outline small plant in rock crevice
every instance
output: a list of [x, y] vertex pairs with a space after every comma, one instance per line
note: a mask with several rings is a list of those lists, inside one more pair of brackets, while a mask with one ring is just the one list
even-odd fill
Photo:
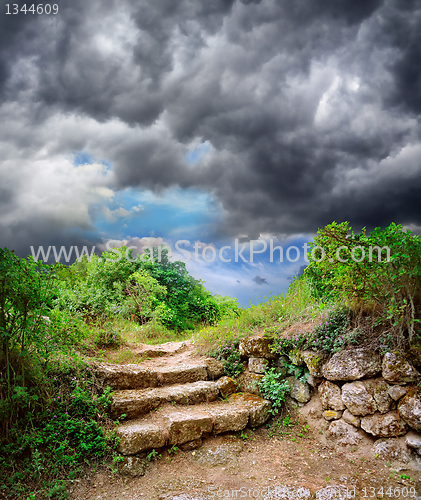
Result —
[[239, 339], [234, 339], [236, 340], [226, 342], [216, 349], [210, 352], [209, 351], [209, 355], [219, 360], [224, 362], [224, 371], [225, 375], [236, 378], [244, 371], [244, 366], [241, 360], [241, 356], [239, 350]]
[[259, 384], [259, 388], [262, 393], [264, 397], [272, 402], [272, 408], [269, 412], [273, 415], [276, 415], [285, 400], [286, 394], [290, 391], [290, 387], [287, 381], [280, 382], [279, 379], [283, 377], [282, 373], [277, 372], [275, 368], [270, 368], [272, 369], [267, 370], [264, 376], [261, 380]]

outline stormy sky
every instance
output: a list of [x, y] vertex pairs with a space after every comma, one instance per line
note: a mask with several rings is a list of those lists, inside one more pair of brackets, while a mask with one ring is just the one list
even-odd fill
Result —
[[[300, 244], [311, 239], [318, 228], [331, 222], [348, 220], [356, 230], [388, 225], [392, 221], [421, 232], [421, 4], [419, 0], [123, 0], [57, 0], [58, 14], [32, 14], [2, 0], [0, 18], [0, 244], [28, 256], [31, 246], [104, 246], [108, 240], [137, 242], [140, 246], [154, 239], [173, 245], [178, 239], [198, 243], [219, 249], [238, 241], [272, 239], [278, 244]], [[280, 291], [303, 264], [303, 258], [282, 267], [270, 264], [264, 251], [254, 262], [188, 261], [192, 274], [204, 280], [213, 292], [238, 296], [243, 302], [254, 294]]]

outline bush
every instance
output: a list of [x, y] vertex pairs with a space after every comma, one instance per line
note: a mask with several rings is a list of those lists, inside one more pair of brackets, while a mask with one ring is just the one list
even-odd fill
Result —
[[[361, 307], [372, 310], [378, 318], [377, 323], [390, 332], [395, 347], [406, 347], [408, 342], [412, 342], [417, 334], [417, 326], [420, 321], [421, 305], [421, 238], [408, 230], [404, 232], [401, 226], [393, 223], [383, 230], [377, 228], [367, 235], [365, 229], [359, 234], [353, 233], [347, 221], [341, 224], [333, 223], [319, 230], [313, 244], [314, 254], [303, 274], [312, 279], [316, 296], [333, 300], [337, 303], [345, 301], [357, 309]], [[318, 261], [321, 255], [324, 251], [325, 256], [323, 260]], [[322, 251], [314, 248], [321, 247]]]
[[272, 368], [267, 370], [259, 384], [259, 388], [262, 393], [264, 397], [272, 402], [272, 409], [269, 411], [274, 415], [278, 413], [280, 408], [285, 400], [286, 394], [290, 391], [290, 387], [287, 381], [278, 381], [283, 377], [282, 373], [277, 372], [276, 368]]

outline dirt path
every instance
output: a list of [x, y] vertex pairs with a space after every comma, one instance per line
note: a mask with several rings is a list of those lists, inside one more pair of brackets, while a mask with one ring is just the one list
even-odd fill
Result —
[[[146, 461], [147, 465], [144, 475], [139, 477], [129, 477], [112, 471], [113, 466], [105, 467], [73, 482], [70, 494], [71, 500], [139, 500], [206, 500], [212, 498], [305, 499], [316, 496], [320, 500], [347, 498], [421, 499], [421, 467], [413, 463], [391, 462], [373, 456], [372, 448], [374, 440], [368, 439], [357, 447], [340, 447], [330, 440], [327, 430], [329, 424], [317, 411], [318, 397], [313, 397], [311, 402], [301, 409], [285, 408], [282, 415], [259, 428], [227, 433], [206, 439], [200, 447], [192, 450], [182, 450], [183, 446], [158, 451], [161, 455], [156, 461]], [[175, 352], [155, 357], [153, 353], [142, 354], [143, 346], [136, 351], [145, 366], [151, 367], [180, 365], [197, 358], [196, 349], [188, 342], [176, 346]], [[146, 452], [140, 458], [147, 458]]]
[[174, 454], [164, 450], [158, 460], [150, 462], [143, 477], [131, 478], [112, 473], [110, 469], [101, 470], [75, 483], [70, 497], [75, 500], [124, 499], [133, 500], [138, 499], [199, 500], [211, 498], [288, 498], [280, 494], [282, 485], [294, 487], [292, 498], [297, 498], [297, 487], [308, 488], [312, 494], [330, 486], [330, 498], [339, 498], [339, 491], [351, 498], [421, 498], [421, 471], [409, 470], [406, 465], [369, 457], [364, 448], [339, 450], [328, 444], [322, 435], [311, 425], [309, 430], [293, 418], [294, 426], [284, 426], [281, 420], [270, 429], [266, 426], [254, 430], [248, 429], [240, 433], [229, 433], [206, 440], [199, 449], [188, 451], [177, 450]]

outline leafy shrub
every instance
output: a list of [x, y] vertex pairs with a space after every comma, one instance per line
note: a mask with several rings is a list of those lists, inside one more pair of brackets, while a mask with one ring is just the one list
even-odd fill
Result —
[[31, 490], [36, 492], [36, 498], [66, 498], [66, 482], [63, 477], [74, 479], [80, 472], [85, 461], [100, 460], [110, 456], [117, 445], [115, 434], [111, 431], [105, 431], [112, 427], [107, 415], [111, 400], [111, 389], [103, 391], [96, 383], [95, 378], [87, 367], [74, 362], [70, 357], [58, 362], [53, 362], [41, 385], [34, 387], [25, 387], [15, 386], [13, 398], [14, 406], [8, 405], [6, 409], [9, 412], [19, 407], [18, 412], [6, 435], [0, 437], [0, 488], [9, 495], [21, 498]]
[[267, 370], [259, 383], [259, 388], [262, 393], [264, 397], [272, 402], [272, 408], [270, 411], [273, 415], [277, 414], [285, 399], [286, 394], [290, 391], [290, 387], [287, 381], [278, 381], [284, 376], [274, 368], [270, 368], [272, 369]]
[[[404, 232], [401, 225], [391, 224], [385, 229], [376, 228], [368, 235], [364, 229], [360, 234], [354, 234], [347, 221], [341, 224], [333, 223], [319, 230], [313, 244], [314, 253], [309, 265], [303, 273], [313, 281], [315, 293], [318, 297], [324, 297], [339, 302], [345, 300], [350, 303], [372, 308], [378, 317], [377, 323], [381, 325], [392, 334], [393, 344], [397, 347], [404, 347], [416, 337], [421, 311], [421, 238], [408, 230]], [[323, 250], [315, 250], [318, 246]], [[325, 257], [320, 261], [323, 253]]]

